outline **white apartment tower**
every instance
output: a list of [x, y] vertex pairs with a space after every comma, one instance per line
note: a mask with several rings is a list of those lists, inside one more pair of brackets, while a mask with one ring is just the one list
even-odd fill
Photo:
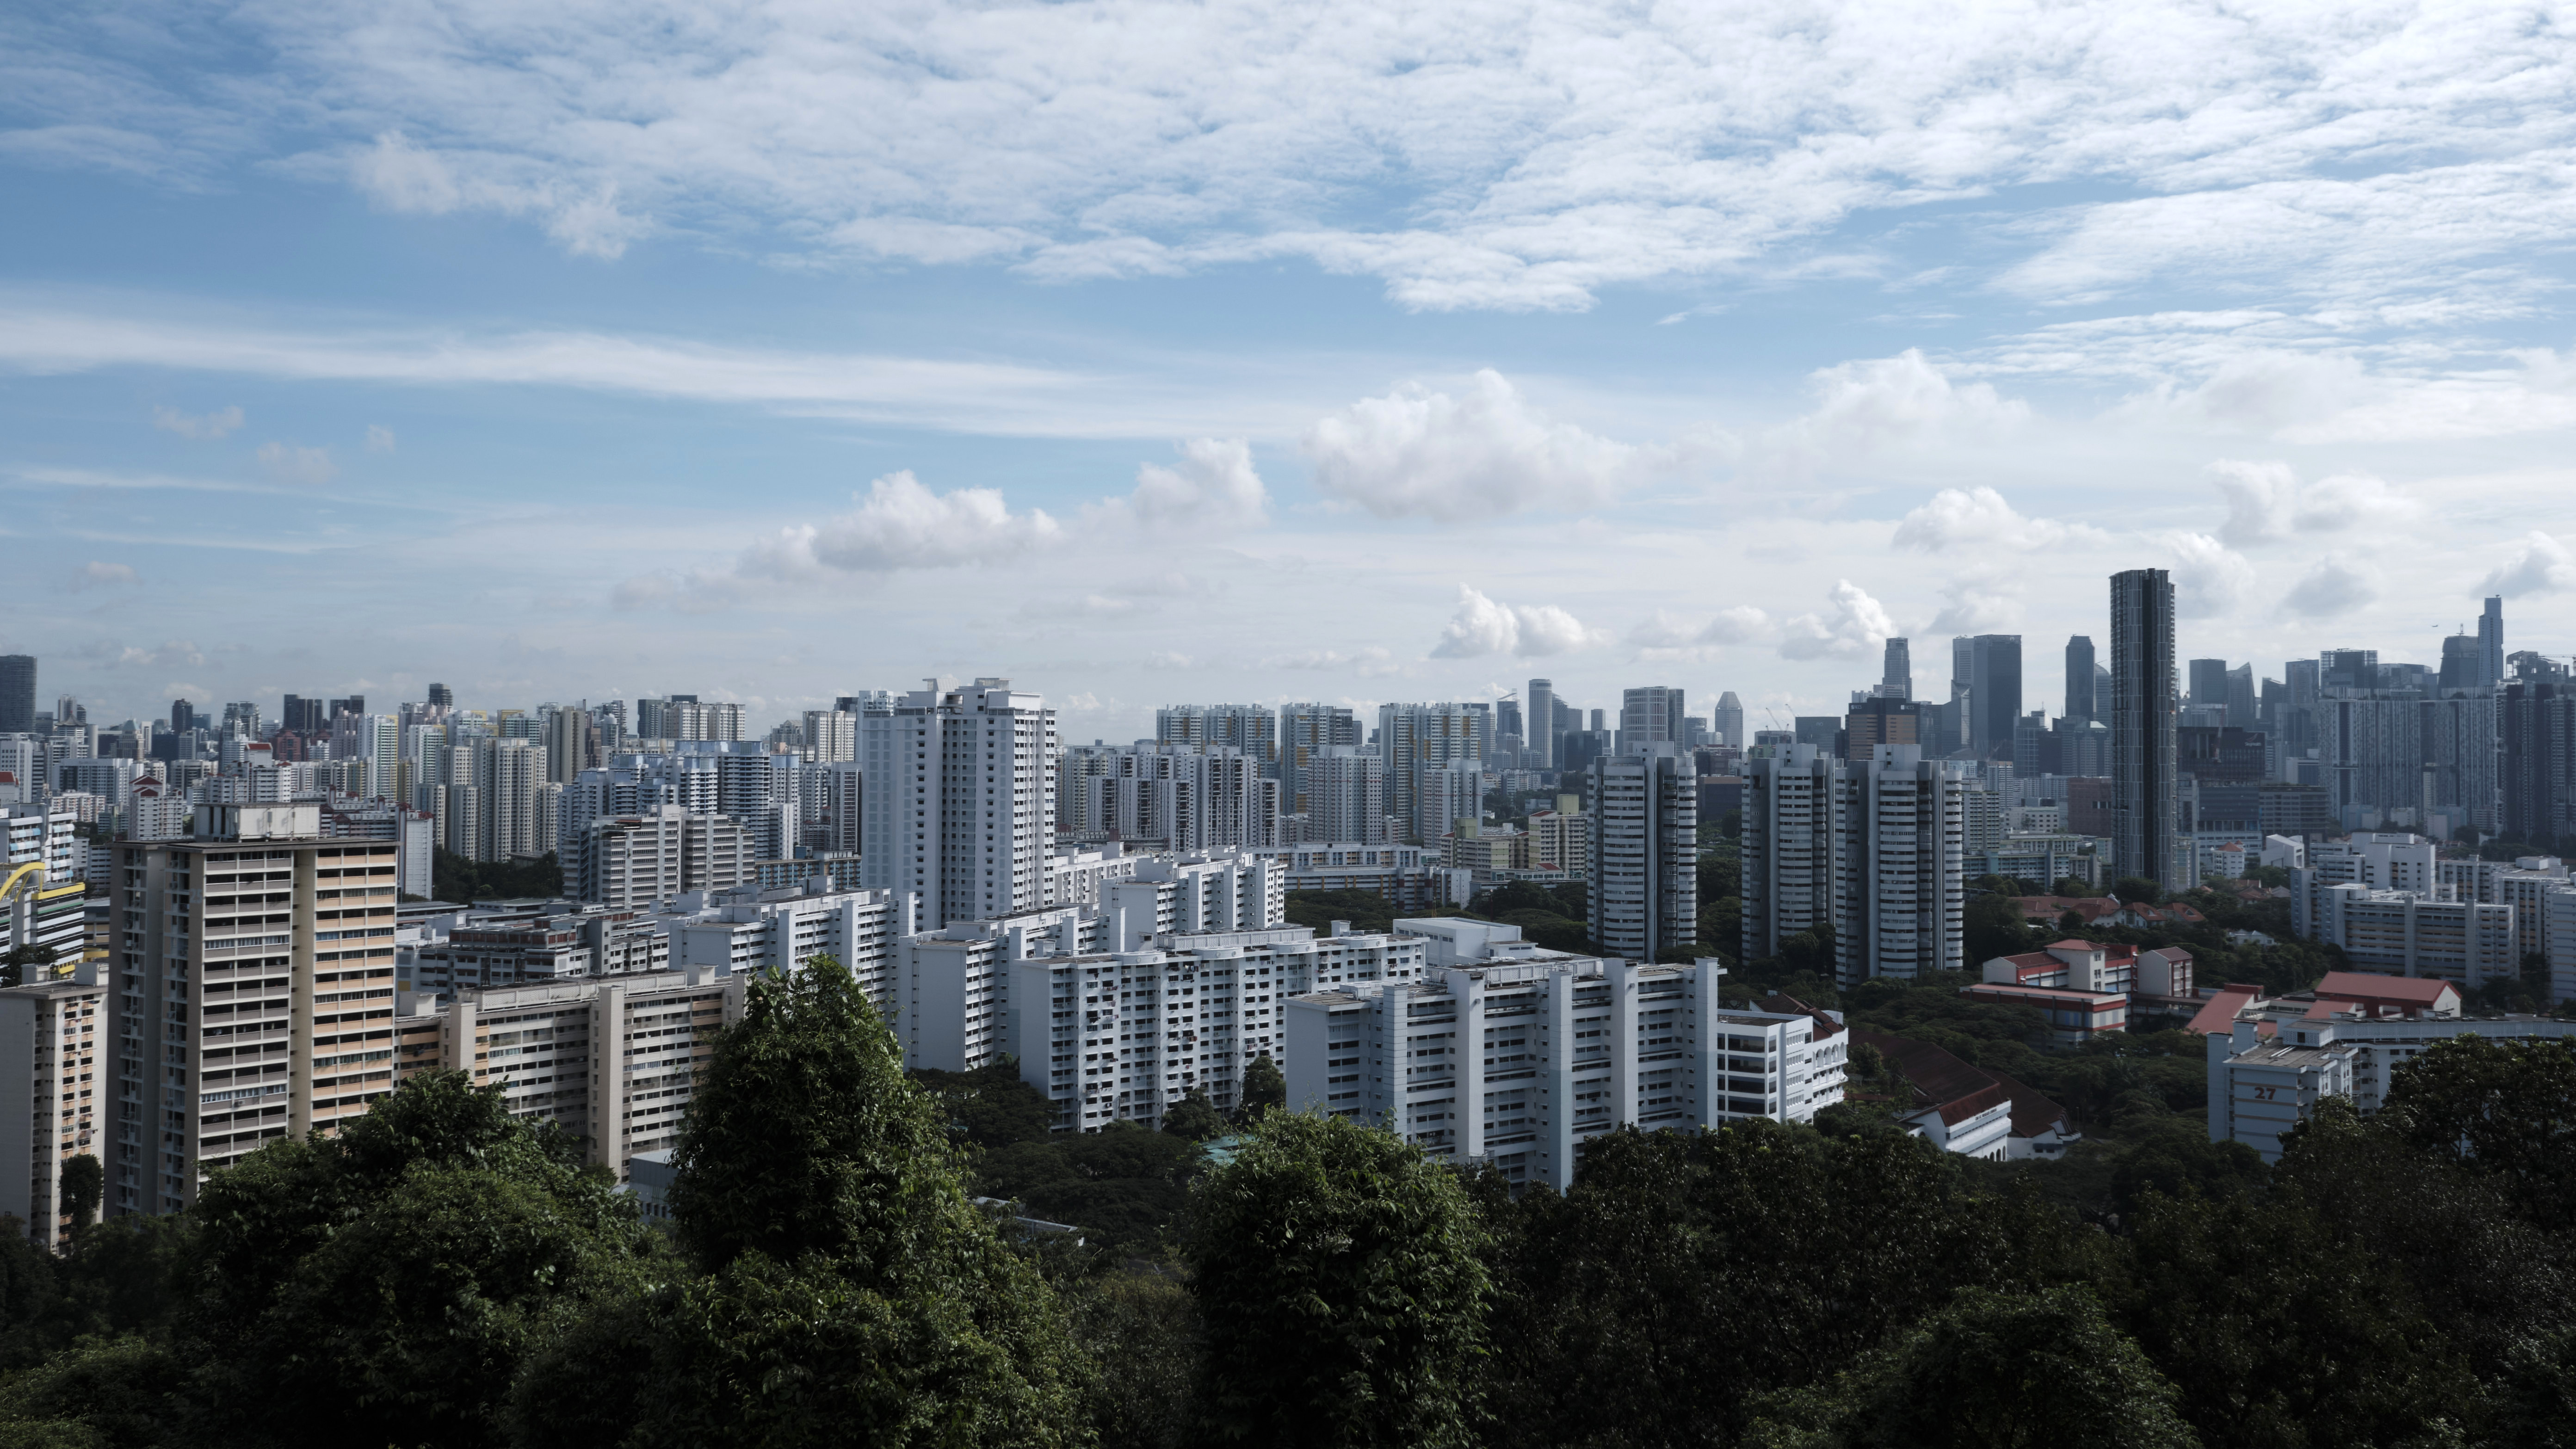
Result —
[[1355, 745], [1324, 746], [1305, 762], [1304, 773], [1310, 838], [1326, 841], [1386, 845], [1389, 835], [1384, 756]]
[[1760, 746], [1745, 765], [1741, 847], [1742, 956], [1746, 961], [1777, 955], [1784, 939], [1832, 922], [1834, 885], [1833, 760], [1813, 745]]
[[1697, 940], [1697, 790], [1691, 759], [1660, 742], [1644, 753], [1595, 759], [1589, 772], [1587, 805], [1590, 914], [1595, 941], [1613, 956], [1651, 962], [1664, 949], [1689, 945]]
[[919, 894], [923, 928], [936, 930], [954, 920], [992, 918], [1043, 906], [1054, 831], [1054, 714], [1037, 694], [1013, 691], [1006, 679], [982, 678], [965, 687], [915, 690], [879, 709], [862, 706], [861, 757], [867, 780], [862, 874], [867, 887]]
[[1909, 979], [1963, 968], [1964, 779], [1954, 767], [1922, 759], [1918, 745], [1877, 745], [1870, 760], [1852, 762], [1837, 772], [1835, 797], [1837, 966], [1845, 986], [1879, 975]]

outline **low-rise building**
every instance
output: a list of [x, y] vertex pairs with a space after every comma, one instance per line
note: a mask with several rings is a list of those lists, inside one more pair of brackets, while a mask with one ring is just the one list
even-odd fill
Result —
[[1882, 1032], [1854, 1029], [1854, 1044], [1868, 1045], [1900, 1070], [1907, 1100], [1899, 1104], [1899, 1120], [1914, 1133], [1944, 1151], [1982, 1160], [1998, 1161], [2053, 1157], [2081, 1138], [2064, 1107], [2005, 1074], [1971, 1064], [1935, 1044]]
[[1713, 958], [1682, 966], [1576, 959], [1444, 967], [1414, 981], [1350, 983], [1288, 1001], [1286, 1073], [1290, 1108], [1387, 1124], [1436, 1159], [1489, 1162], [1515, 1182], [1570, 1186], [1585, 1143], [1620, 1125], [1685, 1129], [1754, 1117], [1803, 1122], [1841, 1097], [1845, 1035], [1832, 1020], [1804, 1012], [1725, 1007], [1718, 996], [1723, 967]]
[[2576, 1040], [2576, 1021], [2526, 1016], [2464, 1018], [2458, 989], [2447, 981], [2353, 972], [2330, 972], [2312, 991], [2271, 999], [2254, 986], [2223, 987], [2191, 1025], [2205, 1038], [2209, 1067], [2208, 1129], [2212, 1140], [2246, 1142], [2271, 1162], [2281, 1157], [2281, 1137], [2327, 1096], [2347, 1096], [2365, 1116], [2383, 1105], [2397, 1066], [2439, 1042], [2470, 1034], [2497, 1040]]
[[2312, 928], [2317, 939], [2342, 948], [2353, 965], [2395, 975], [2440, 977], [2473, 989], [2491, 980], [2520, 977], [2515, 906], [2435, 899], [2424, 891], [2375, 889], [2358, 883], [2343, 883], [2319, 890]]

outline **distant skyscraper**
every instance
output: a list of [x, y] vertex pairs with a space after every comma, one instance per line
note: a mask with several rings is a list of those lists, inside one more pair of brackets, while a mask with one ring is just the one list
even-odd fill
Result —
[[174, 733], [183, 733], [196, 727], [196, 715], [191, 701], [183, 698], [173, 701], [170, 714], [171, 728]]
[[1525, 762], [1530, 768], [1544, 770], [1556, 768], [1554, 746], [1556, 705], [1551, 680], [1533, 678], [1528, 681], [1525, 692]]
[[2065, 717], [2088, 720], [2095, 717], [2094, 683], [2095, 649], [2089, 635], [2073, 635], [2065, 647], [2065, 700], [2062, 713]]
[[2481, 684], [2500, 685], [2506, 677], [2506, 655], [2503, 630], [2502, 596], [2491, 596], [2485, 599], [2477, 637], [2481, 651]]
[[2178, 850], [2179, 798], [2177, 767], [2178, 690], [2175, 676], [2174, 593], [2167, 571], [2142, 568], [2115, 574], [2110, 581], [2113, 692], [2112, 733], [2114, 812], [2114, 868], [2118, 875], [2148, 878], [2172, 890], [2193, 883]]
[[1714, 711], [1712, 725], [1719, 744], [1740, 749], [1745, 744], [1743, 707], [1737, 694], [1730, 690], [1722, 693]]
[[1885, 640], [1883, 674], [1880, 689], [1886, 695], [1900, 699], [1911, 699], [1911, 680], [1909, 642], [1905, 637], [1891, 637]]
[[1971, 742], [1981, 756], [2009, 755], [2022, 703], [2021, 638], [2017, 635], [1983, 635], [1970, 638], [1970, 709], [1973, 721]]
[[2484, 641], [2476, 636], [2458, 634], [2443, 638], [2437, 688], [2444, 691], [2479, 687], [2486, 682], [2484, 676]]
[[2513, 655], [2514, 675], [2502, 688], [2499, 711], [2501, 771], [2501, 835], [2543, 850], [2576, 848], [2576, 771], [2569, 767], [2576, 758], [2576, 689], [2566, 669], [2532, 652]]
[[2225, 708], [2227, 701], [2227, 662], [2223, 659], [2195, 659], [2188, 662], [2185, 705], [2197, 708]]
[[2228, 727], [2250, 731], [2257, 727], [2257, 690], [2251, 663], [2236, 666], [2228, 671], [2225, 698]]
[[329, 728], [324, 699], [289, 694], [283, 697], [281, 724], [284, 729], [301, 733], [319, 733]]
[[1624, 689], [1619, 725], [1624, 753], [1645, 755], [1656, 744], [1680, 745], [1686, 743], [1686, 720], [1685, 691], [1681, 687], [1657, 686]]
[[434, 682], [428, 685], [426, 703], [435, 707], [452, 708], [454, 704], [453, 694], [449, 687], [441, 683]]
[[2090, 718], [2107, 725], [2112, 703], [2112, 677], [2108, 666], [2097, 662], [2094, 667], [2093, 709]]
[[361, 695], [353, 695], [343, 698], [334, 699], [329, 702], [328, 709], [329, 716], [334, 719], [343, 714], [362, 715], [367, 713], [365, 697]]
[[0, 655], [0, 733], [23, 733], [35, 730], [37, 690], [37, 660], [31, 655]]
[[1282, 811], [1305, 812], [1316, 808], [1309, 798], [1311, 790], [1305, 771], [1308, 765], [1324, 749], [1341, 746], [1359, 746], [1364, 736], [1355, 715], [1348, 707], [1313, 703], [1293, 703], [1280, 706], [1277, 723], [1279, 777], [1282, 783]]

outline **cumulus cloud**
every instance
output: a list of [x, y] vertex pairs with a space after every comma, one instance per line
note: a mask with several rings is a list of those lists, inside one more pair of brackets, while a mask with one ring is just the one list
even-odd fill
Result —
[[2249, 561], [2209, 535], [2193, 532], [2172, 535], [2166, 542], [2173, 555], [2171, 578], [2175, 591], [2177, 616], [2185, 618], [2214, 617], [2231, 611], [2251, 592], [2257, 573]]
[[157, 405], [154, 409], [154, 428], [196, 440], [218, 440], [243, 426], [246, 416], [241, 406], [230, 406], [215, 412], [194, 416], [184, 415], [175, 408]]
[[751, 579], [773, 573], [883, 573], [999, 562], [1059, 540], [1064, 530], [1040, 509], [1012, 514], [999, 490], [971, 488], [936, 494], [907, 470], [876, 478], [854, 511], [819, 525], [793, 525], [753, 549], [738, 572]]
[[171, 640], [154, 647], [125, 646], [119, 652], [115, 661], [120, 666], [150, 666], [159, 668], [198, 667], [206, 663], [206, 657], [192, 641]]
[[1753, 642], [1769, 631], [1770, 618], [1760, 607], [1734, 606], [1703, 621], [1659, 609], [1630, 631], [1626, 642], [1641, 649], [1655, 651], [1707, 649]]
[[2488, 574], [2479, 586], [2478, 593], [2508, 597], [2547, 593], [2576, 588], [2576, 558], [2571, 558], [2570, 550], [2551, 535], [2535, 529], [2522, 540], [2513, 556]]
[[1431, 652], [1433, 658], [1472, 658], [1499, 653], [1524, 657], [1545, 657], [1580, 648], [1594, 641], [1594, 635], [1568, 612], [1555, 606], [1513, 606], [1493, 599], [1462, 583], [1459, 608], [1444, 628], [1440, 642]]
[[1610, 501], [1637, 450], [1554, 421], [1531, 408], [1507, 379], [1490, 369], [1478, 372], [1459, 398], [1410, 383], [1385, 397], [1365, 399], [1308, 427], [1303, 440], [1319, 490], [1383, 517], [1426, 517], [1449, 523], [1489, 518], [1532, 508], [1586, 509]]
[[137, 571], [129, 564], [90, 560], [74, 572], [71, 587], [76, 591], [94, 588], [138, 583]]
[[395, 451], [396, 440], [393, 431], [387, 427], [371, 424], [365, 430], [364, 445], [369, 452], [388, 453]]
[[318, 486], [326, 484], [336, 477], [337, 469], [327, 448], [306, 448], [273, 441], [260, 446], [256, 455], [263, 468], [278, 482], [303, 486]]
[[1891, 358], [1856, 360], [1821, 369], [1809, 377], [1817, 403], [1809, 413], [1764, 437], [1756, 449], [1755, 464], [1802, 471], [1867, 457], [1891, 447], [1936, 438], [1965, 442], [2000, 436], [2020, 426], [2030, 415], [2026, 403], [2003, 397], [1988, 383], [1957, 384], [1915, 348]]
[[1828, 594], [1831, 609], [1827, 614], [1806, 613], [1789, 618], [1782, 627], [1781, 656], [1795, 660], [1831, 657], [1859, 658], [1878, 653], [1884, 640], [1897, 631], [1884, 605], [1847, 579], [1840, 579]]
[[2356, 528], [2402, 525], [2417, 513], [2414, 503], [2382, 480], [2367, 474], [2334, 475], [2302, 487], [2292, 466], [2281, 462], [2254, 462], [2222, 459], [2211, 463], [2209, 471], [2230, 512], [2218, 536], [2224, 542], [2237, 548], [2287, 541], [2301, 534], [2338, 532]]
[[2022, 602], [2007, 576], [1979, 573], [1954, 578], [1940, 588], [1946, 603], [1929, 625], [1929, 633], [1938, 636], [1969, 635], [2012, 631], [2022, 620]]
[[1147, 463], [1140, 467], [1136, 487], [1124, 503], [1136, 518], [1149, 525], [1176, 528], [1226, 529], [1256, 527], [1266, 522], [1269, 495], [1254, 466], [1249, 446], [1245, 441], [1202, 438], [1179, 444], [1181, 459], [1176, 468]]
[[1945, 489], [1903, 517], [1893, 535], [1894, 546], [1936, 553], [1963, 546], [1975, 549], [2035, 549], [2061, 547], [2071, 542], [2091, 544], [2107, 543], [2110, 536], [2096, 528], [2027, 517], [2016, 512], [1995, 488], [1981, 486], [1970, 489]]
[[2292, 613], [2311, 619], [2324, 619], [2348, 614], [2369, 604], [2377, 593], [2369, 577], [2337, 557], [2327, 556], [2311, 568], [2285, 596], [2282, 605]]

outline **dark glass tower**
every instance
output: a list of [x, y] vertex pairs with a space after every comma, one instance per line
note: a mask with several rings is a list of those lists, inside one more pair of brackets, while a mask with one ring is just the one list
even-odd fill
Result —
[[35, 729], [37, 690], [37, 659], [28, 655], [0, 655], [0, 733], [29, 733]]
[[2113, 575], [2110, 582], [2113, 695], [2111, 715], [2115, 871], [2121, 876], [2143, 876], [2173, 890], [2190, 885], [2188, 864], [2178, 859], [2177, 690], [2174, 593], [2167, 571], [2142, 568]]
[[2095, 646], [2088, 635], [2070, 636], [2065, 651], [2065, 699], [2062, 714], [2067, 718], [2090, 720], [2095, 717]]

